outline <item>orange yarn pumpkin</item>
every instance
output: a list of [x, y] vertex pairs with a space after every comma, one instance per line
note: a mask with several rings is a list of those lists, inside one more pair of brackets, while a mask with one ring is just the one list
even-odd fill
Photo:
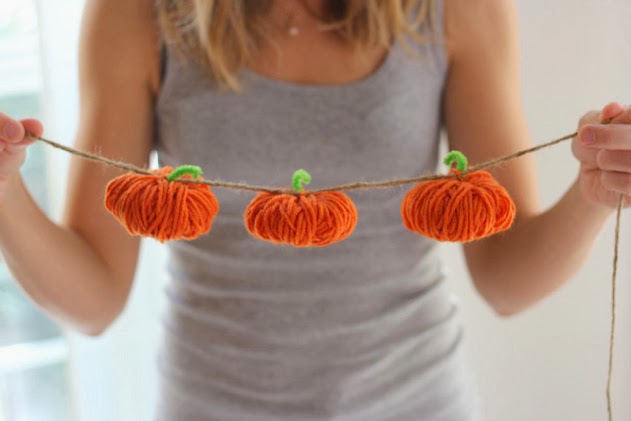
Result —
[[297, 247], [324, 246], [341, 241], [352, 233], [357, 223], [357, 211], [353, 202], [343, 193], [331, 191], [308, 193], [303, 190], [301, 183], [309, 183], [311, 179], [309, 174], [303, 170], [297, 170], [293, 177], [293, 183], [294, 191], [301, 194], [279, 194], [264, 192], [258, 194], [250, 203], [246, 209], [244, 217], [246, 229], [256, 238], [278, 244], [290, 244]]
[[155, 175], [146, 175], [131, 173], [125, 174], [110, 181], [106, 187], [105, 206], [132, 235], [150, 236], [161, 242], [180, 239], [193, 239], [209, 231], [213, 220], [219, 210], [219, 204], [208, 185], [174, 181], [180, 178], [201, 178], [201, 168], [192, 166], [182, 166], [175, 170], [168, 166], [151, 172]]
[[470, 242], [506, 230], [512, 225], [516, 209], [514, 203], [504, 188], [486, 171], [477, 171], [463, 175], [459, 172], [466, 170], [466, 157], [459, 152], [453, 150], [445, 159], [445, 164], [450, 165], [454, 160], [458, 162], [458, 169], [453, 169], [449, 172], [457, 175], [457, 179], [442, 179], [420, 183], [407, 193], [401, 204], [401, 215], [406, 228], [420, 234], [440, 241], [461, 242]]

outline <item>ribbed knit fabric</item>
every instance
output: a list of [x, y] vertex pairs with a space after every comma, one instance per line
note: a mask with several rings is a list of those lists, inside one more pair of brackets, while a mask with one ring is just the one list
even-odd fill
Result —
[[[164, 336], [158, 362], [160, 373], [157, 420], [164, 421], [396, 421], [477, 421], [475, 400], [461, 356], [462, 333], [457, 304], [446, 288], [444, 274], [435, 243], [407, 230], [401, 221], [400, 202], [411, 186], [392, 188], [346, 192], [356, 205], [359, 218], [354, 232], [344, 241], [321, 248], [297, 248], [256, 240], [245, 230], [243, 214], [254, 193], [216, 188], [212, 189], [221, 206], [210, 233], [196, 240], [170, 242], [168, 304], [164, 317]], [[440, 45], [413, 46], [425, 56], [422, 60], [407, 56], [401, 45], [396, 44], [376, 71], [360, 81], [343, 85], [312, 86], [276, 81], [245, 69], [240, 76], [245, 93], [219, 92], [197, 66], [183, 66], [173, 55], [167, 54], [165, 79], [156, 109], [157, 143], [160, 165], [200, 165], [209, 179], [288, 187], [294, 170], [304, 167], [312, 176], [311, 189], [358, 181], [372, 181], [417, 176], [436, 169], [443, 92], [447, 68], [445, 53]], [[436, 23], [442, 25], [442, 1], [438, 1]]]

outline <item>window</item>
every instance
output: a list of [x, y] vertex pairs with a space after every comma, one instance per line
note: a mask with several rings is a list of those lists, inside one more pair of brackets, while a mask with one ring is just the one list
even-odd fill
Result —
[[[71, 420], [67, 376], [67, 347], [59, 327], [36, 307], [26, 296], [13, 279], [6, 266], [0, 260], [0, 421], [46, 421]], [[17, 2], [10, 0], [0, 0], [0, 55], [2, 62], [0, 69], [0, 110], [16, 118], [34, 117], [41, 118], [42, 114], [40, 105], [41, 77], [36, 13], [34, 1], [30, 0]], [[36, 201], [46, 210], [48, 204], [45, 177], [46, 166], [44, 145], [37, 144], [29, 149], [27, 160], [22, 170], [26, 182]]]

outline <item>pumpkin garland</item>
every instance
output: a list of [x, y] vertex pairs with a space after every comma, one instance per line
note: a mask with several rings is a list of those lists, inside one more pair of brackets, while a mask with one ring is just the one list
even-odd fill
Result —
[[468, 165], [466, 157], [460, 151], [452, 151], [445, 158], [444, 163], [450, 166], [456, 164], [450, 171], [455, 177], [423, 182], [418, 184], [406, 194], [401, 205], [401, 214], [405, 227], [412, 231], [439, 241], [468, 242], [486, 237], [508, 229], [512, 224], [515, 214], [515, 205], [505, 189], [486, 171], [476, 171], [464, 174]]
[[[457, 164], [450, 171], [451, 177], [446, 176], [439, 179], [420, 182], [406, 194], [401, 203], [401, 216], [404, 226], [412, 231], [439, 241], [468, 242], [489, 236], [508, 229], [512, 224], [515, 214], [515, 205], [504, 188], [496, 182], [488, 172], [482, 170], [467, 172], [467, 159], [461, 152], [453, 151], [444, 158], [445, 165]], [[174, 170], [169, 166], [143, 174], [129, 173], [111, 180], [106, 189], [105, 206], [131, 234], [153, 237], [162, 242], [179, 239], [193, 239], [210, 231], [214, 218], [219, 211], [219, 203], [206, 184], [186, 182], [193, 179], [202, 180], [200, 167], [185, 165]], [[244, 214], [245, 227], [253, 237], [276, 244], [288, 244], [297, 247], [322, 247], [344, 240], [354, 231], [358, 218], [356, 206], [348, 196], [338, 191], [324, 190], [309, 192], [304, 189], [303, 184], [310, 184], [311, 176], [304, 168], [294, 172], [292, 179], [292, 190], [276, 192], [261, 191], [248, 205]]]
[[325, 246], [341, 241], [352, 233], [357, 223], [357, 211], [354, 204], [347, 195], [334, 191], [326, 191], [315, 193], [310, 193], [304, 190], [303, 183], [309, 184], [311, 180], [310, 174], [303, 169], [298, 169], [292, 177], [293, 193], [276, 194], [265, 192], [259, 193], [250, 203], [247, 207], [244, 215], [246, 228], [250, 234], [256, 238], [278, 244], [289, 244], [296, 247]]

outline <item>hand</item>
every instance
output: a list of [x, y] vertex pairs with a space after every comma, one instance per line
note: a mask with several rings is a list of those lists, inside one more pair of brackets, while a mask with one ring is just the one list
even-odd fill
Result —
[[[589, 202], [613, 209], [617, 207], [620, 194], [625, 195], [624, 206], [631, 206], [631, 106], [624, 107], [618, 103], [610, 103], [600, 111], [593, 111], [585, 114], [580, 120], [578, 136], [573, 139], [572, 146], [572, 152], [580, 162], [579, 183], [581, 193]], [[604, 120], [611, 120], [609, 124], [603, 124]]]
[[25, 137], [26, 132], [40, 137], [43, 132], [43, 127], [41, 123], [34, 119], [15, 120], [5, 114], [0, 113], [0, 197], [2, 197], [7, 183], [10, 178], [18, 172], [25, 159], [27, 146], [35, 142], [35, 138]]

